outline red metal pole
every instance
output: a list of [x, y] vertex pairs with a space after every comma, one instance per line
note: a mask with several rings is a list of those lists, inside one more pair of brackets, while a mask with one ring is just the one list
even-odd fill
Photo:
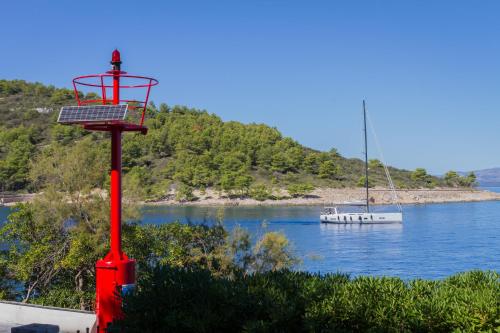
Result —
[[[111, 132], [112, 139], [111, 184], [110, 192], [111, 200], [111, 242], [110, 247], [116, 261], [117, 260], [122, 258], [121, 241], [121, 170], [121, 127], [114, 127]], [[114, 75], [113, 78], [113, 104], [119, 104], [120, 78], [119, 73], [120, 75], [121, 60], [119, 51], [115, 50], [112, 54], [112, 62]]]
[[119, 105], [119, 89], [120, 85], [119, 84], [119, 79], [120, 81], [119, 75], [114, 75], [113, 78], [113, 104], [117, 105], [118, 103]]
[[[122, 198], [121, 187], [121, 173], [122, 169], [121, 162], [121, 141], [123, 128], [120, 124], [116, 124], [110, 127], [112, 145], [111, 150], [110, 218], [111, 222], [110, 231], [110, 251], [102, 260], [98, 260], [96, 264], [96, 308], [98, 327], [98, 332], [106, 332], [109, 324], [115, 320], [123, 318], [123, 313], [121, 307], [121, 299], [120, 295], [129, 291], [135, 284], [135, 260], [128, 258], [126, 254], [122, 252], [121, 243], [121, 202]], [[115, 50], [112, 57], [113, 72], [113, 104], [119, 104], [120, 74], [120, 56], [119, 51]]]
[[111, 182], [110, 186], [111, 208], [110, 216], [111, 222], [111, 239], [110, 243], [111, 251], [115, 260], [122, 259], [121, 238], [121, 168], [121, 136], [122, 138], [121, 128], [116, 127], [111, 130], [111, 142], [112, 140], [111, 152], [112, 156], [111, 161]]

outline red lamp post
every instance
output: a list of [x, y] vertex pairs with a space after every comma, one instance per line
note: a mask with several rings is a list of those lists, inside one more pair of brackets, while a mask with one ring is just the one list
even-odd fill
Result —
[[[121, 70], [121, 59], [119, 51], [115, 50], [112, 54], [112, 70], [102, 74], [81, 76], [73, 79], [73, 84], [78, 107], [69, 107], [62, 109], [58, 121], [67, 124], [81, 124], [86, 130], [109, 131], [111, 135], [110, 208], [110, 250], [107, 255], [96, 263], [96, 308], [98, 332], [106, 332], [110, 323], [123, 317], [121, 295], [127, 292], [134, 287], [136, 279], [135, 274], [135, 260], [131, 259], [123, 252], [121, 247], [122, 201], [121, 176], [122, 178], [121, 159], [122, 150], [121, 145], [122, 132], [131, 131], [146, 134], [147, 130], [143, 123], [151, 87], [159, 84], [156, 79], [141, 76], [129, 75]], [[121, 88], [140, 90], [145, 90], [145, 99], [141, 101], [121, 99], [120, 92]], [[81, 99], [78, 88], [97, 89], [102, 96], [97, 99]], [[139, 110], [140, 114], [135, 122], [125, 119], [127, 109]], [[117, 116], [115, 106], [126, 104], [124, 113]], [[125, 85], [120, 83], [123, 78], [134, 83]], [[108, 100], [107, 95], [108, 90], [112, 90], [112, 98]]]
[[[121, 301], [119, 293], [124, 286], [135, 284], [135, 260], [128, 258], [121, 248], [121, 202], [122, 198], [121, 185], [121, 151], [122, 126], [118, 125], [116, 126], [110, 126], [111, 136], [111, 169], [110, 176], [111, 180], [110, 185], [110, 220], [111, 224], [110, 233], [110, 252], [102, 259], [97, 261], [96, 266], [96, 310], [98, 318], [98, 327], [106, 329], [109, 323], [114, 320], [122, 318]], [[112, 55], [112, 62], [113, 68], [110, 72], [113, 76], [113, 96], [112, 103], [115, 105], [119, 104], [120, 80], [120, 70], [121, 64], [119, 51], [115, 50]]]

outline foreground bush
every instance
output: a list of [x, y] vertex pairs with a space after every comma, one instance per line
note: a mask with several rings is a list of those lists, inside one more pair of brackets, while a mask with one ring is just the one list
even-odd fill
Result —
[[[0, 242], [4, 248], [0, 248], [0, 299], [22, 301], [44, 305], [93, 310], [95, 295], [95, 261], [105, 255], [109, 249], [107, 240], [109, 232], [103, 219], [107, 218], [107, 202], [98, 198], [81, 203], [77, 201], [66, 202], [58, 192], [48, 191], [31, 203], [19, 204], [4, 225], [0, 227]], [[230, 278], [235, 274], [251, 274], [290, 268], [299, 262], [293, 252], [292, 246], [284, 235], [278, 232], [266, 232], [254, 240], [246, 229], [236, 228], [229, 232], [218, 221], [212, 225], [197, 225], [175, 222], [157, 225], [123, 224], [124, 251], [138, 262], [138, 276], [148, 275], [157, 264], [186, 269], [205, 269], [215, 276]]]
[[231, 279], [214, 277], [209, 271], [181, 269], [159, 266], [140, 281], [135, 295], [128, 296], [124, 301], [126, 320], [118, 324], [128, 332], [454, 332], [498, 332], [500, 328], [500, 285], [498, 273], [476, 271], [455, 275], [441, 281], [416, 280], [405, 282], [397, 278], [358, 277], [352, 279], [345, 275], [337, 274], [321, 276], [302, 272], [282, 271], [248, 275], [240, 274]]

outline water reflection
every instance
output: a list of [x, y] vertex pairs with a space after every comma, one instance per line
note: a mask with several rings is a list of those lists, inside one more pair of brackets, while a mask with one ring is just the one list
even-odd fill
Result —
[[344, 232], [353, 233], [394, 233], [401, 234], [403, 230], [403, 223], [377, 224], [339, 224], [321, 223], [320, 228], [322, 232], [326, 236], [329, 232], [329, 234], [336, 233], [346, 233]]

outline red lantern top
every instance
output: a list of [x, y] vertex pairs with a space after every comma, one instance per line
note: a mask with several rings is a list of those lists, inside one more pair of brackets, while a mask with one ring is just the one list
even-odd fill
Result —
[[[93, 130], [100, 130], [109, 131], [114, 126], [120, 126], [126, 131], [140, 131], [145, 134], [148, 129], [143, 125], [151, 87], [158, 85], [158, 80], [150, 77], [126, 74], [128, 73], [120, 70], [121, 64], [121, 54], [116, 48], [112, 53], [111, 62], [113, 69], [104, 73], [80, 76], [73, 79], [73, 84], [75, 96], [78, 106], [82, 106], [122, 104], [127, 105], [129, 111], [125, 120], [116, 121], [104, 121], [100, 123], [93, 122], [89, 123], [81, 122], [86, 129]], [[79, 112], [78, 108], [75, 112]]]

